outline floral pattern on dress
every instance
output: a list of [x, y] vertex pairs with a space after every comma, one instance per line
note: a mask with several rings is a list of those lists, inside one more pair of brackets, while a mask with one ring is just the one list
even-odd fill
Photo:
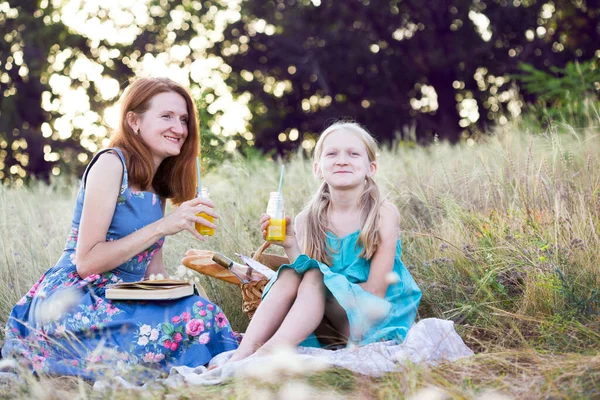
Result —
[[126, 193], [127, 193], [128, 186], [126, 182], [124, 182], [121, 187], [119, 195], [117, 199], [117, 205], [121, 205], [126, 203], [127, 199]]
[[192, 312], [186, 311], [172, 316], [169, 321], [153, 326], [146, 324], [138, 323], [138, 328], [134, 334], [132, 345], [137, 354], [144, 354], [143, 359], [144, 363], [156, 363], [164, 360], [172, 361], [177, 352], [184, 352], [191, 346], [198, 344], [207, 345], [215, 335], [211, 334], [229, 328], [229, 323], [223, 312], [212, 303], [199, 300], [193, 304]]
[[122, 267], [122, 269], [131, 272], [136, 272], [137, 270], [141, 270], [145, 271], [146, 268], [154, 254], [161, 248], [164, 242], [164, 239], [160, 239], [159, 241], [149, 247], [143, 252], [134, 257], [125, 263]]
[[140, 199], [144, 199], [145, 197], [145, 192], [143, 191], [138, 191], [130, 190], [129, 192], [130, 198], [133, 197]]

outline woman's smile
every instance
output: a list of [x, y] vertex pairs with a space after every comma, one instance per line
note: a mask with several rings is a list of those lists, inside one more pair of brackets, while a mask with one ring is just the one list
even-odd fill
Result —
[[182, 138], [180, 137], [168, 136], [164, 136], [168, 141], [176, 143], [180, 143]]

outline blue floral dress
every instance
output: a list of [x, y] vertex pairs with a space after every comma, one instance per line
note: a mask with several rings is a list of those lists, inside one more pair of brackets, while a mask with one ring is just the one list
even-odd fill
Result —
[[[36, 372], [65, 375], [76, 375], [91, 379], [97, 379], [109, 373], [134, 377], [137, 370], [146, 376], [162, 371], [167, 372], [172, 365], [198, 366], [206, 364], [219, 353], [237, 348], [237, 343], [227, 318], [218, 306], [198, 296], [166, 301], [113, 301], [105, 299], [105, 289], [108, 284], [141, 280], [152, 257], [163, 245], [163, 238], [125, 263], [106, 273], [91, 275], [83, 279], [76, 273], [75, 252], [85, 193], [85, 180], [87, 172], [101, 153], [111, 149], [107, 149], [97, 154], [86, 170], [77, 198], [71, 230], [63, 253], [57, 264], [48, 270], [12, 310], [5, 331], [6, 341], [1, 353], [5, 357], [11, 356], [24, 361]], [[117, 152], [124, 166], [122, 184], [106, 239], [110, 241], [119, 239], [163, 217], [160, 198], [152, 192], [135, 192], [130, 189], [124, 156], [119, 149], [112, 149]]]
[[[291, 268], [301, 274], [310, 269], [317, 268], [322, 272], [329, 297], [333, 296], [345, 311], [349, 320], [350, 334], [348, 344], [364, 345], [379, 341], [394, 340], [401, 343], [414, 322], [421, 297], [421, 291], [410, 274], [401, 261], [401, 240], [397, 241], [393, 268], [389, 278], [389, 286], [384, 298], [378, 297], [362, 289], [359, 284], [367, 281], [370, 270], [370, 260], [360, 257], [362, 248], [358, 243], [360, 230], [340, 238], [328, 231], [327, 236], [327, 247], [332, 258], [331, 267], [303, 254], [299, 256], [293, 264], [282, 265], [263, 291], [263, 298], [267, 295], [282, 269]], [[322, 347], [314, 333], [299, 345], [309, 347]]]

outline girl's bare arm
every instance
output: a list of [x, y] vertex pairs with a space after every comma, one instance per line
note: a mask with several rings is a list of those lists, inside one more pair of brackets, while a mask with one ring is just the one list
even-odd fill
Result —
[[381, 240], [377, 249], [371, 260], [371, 265], [368, 280], [360, 285], [365, 290], [381, 298], [384, 298], [389, 285], [389, 275], [392, 271], [396, 252], [396, 246], [399, 235], [399, 225], [400, 217], [397, 208], [390, 202], [386, 201], [381, 207], [379, 232]]

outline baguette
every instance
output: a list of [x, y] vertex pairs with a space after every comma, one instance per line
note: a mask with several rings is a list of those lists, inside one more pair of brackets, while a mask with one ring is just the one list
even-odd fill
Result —
[[204, 275], [212, 277], [234, 284], [240, 284], [242, 283], [239, 278], [227, 269], [214, 262], [211, 258], [215, 255], [215, 251], [190, 249], [185, 254], [181, 262], [184, 266]]

